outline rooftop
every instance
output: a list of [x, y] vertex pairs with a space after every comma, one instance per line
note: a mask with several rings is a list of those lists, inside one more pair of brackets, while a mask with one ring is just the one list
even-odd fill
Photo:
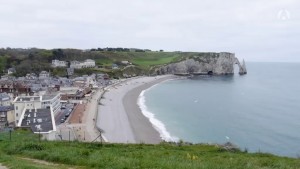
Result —
[[21, 124], [22, 127], [29, 127], [31, 128], [33, 132], [48, 132], [53, 130], [53, 124], [51, 116], [51, 110], [49, 109], [33, 109], [29, 110], [26, 110], [24, 117]]
[[0, 93], [0, 101], [9, 101], [10, 100], [10, 96], [6, 93]]
[[14, 110], [14, 106], [0, 106], [0, 112], [5, 112], [9, 111]]
[[16, 98], [17, 103], [18, 102], [27, 101], [39, 101], [40, 100], [40, 96], [20, 96]]
[[48, 95], [44, 95], [42, 96], [42, 100], [50, 100], [57, 96], [58, 95], [50, 94]]

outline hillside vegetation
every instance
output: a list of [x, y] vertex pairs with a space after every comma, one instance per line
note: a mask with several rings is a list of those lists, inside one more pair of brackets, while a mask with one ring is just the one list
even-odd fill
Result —
[[[0, 133], [0, 163], [11, 168], [101, 168], [129, 169], [134, 168], [157, 168], [170, 169], [179, 168], [216, 169], [257, 169], [261, 168], [266, 169], [293, 169], [300, 168], [300, 159], [295, 159], [275, 156], [268, 154], [256, 153], [252, 154], [236, 150], [232, 151], [228, 151], [220, 146], [200, 144], [198, 145], [190, 145], [182, 143], [162, 143], [157, 145], [137, 144], [116, 144], [84, 143], [76, 142], [43, 141], [39, 142], [38, 136], [31, 134], [29, 131], [19, 130], [12, 133], [11, 142], [9, 138], [9, 133]], [[32, 159], [42, 160], [41, 162]]]
[[[121, 61], [129, 61], [132, 65], [136, 67], [135, 71], [130, 73], [141, 74], [146, 73], [154, 66], [167, 64], [172, 62], [176, 62], [188, 57], [195, 55], [201, 55], [206, 56], [205, 53], [181, 52], [165, 52], [141, 51], [137, 52], [131, 51], [84, 51], [76, 49], [54, 49], [50, 50], [33, 48], [29, 49], [12, 49], [8, 48], [6, 49], [0, 49], [0, 66], [1, 74], [5, 74], [6, 70], [11, 67], [13, 67], [17, 70], [16, 76], [23, 76], [29, 73], [38, 73], [43, 70], [51, 71], [53, 75], [64, 76], [66, 75], [66, 70], [61, 68], [55, 68], [55, 69], [51, 67], [51, 61], [55, 59], [66, 61], [71, 61], [75, 60], [82, 61], [86, 59], [92, 59], [96, 61], [97, 68], [78, 70], [74, 72], [79, 75], [85, 74], [89, 74], [93, 73], [102, 72], [119, 75], [126, 69], [126, 65], [122, 65]], [[120, 70], [111, 70], [112, 64], [116, 64], [120, 66]]]

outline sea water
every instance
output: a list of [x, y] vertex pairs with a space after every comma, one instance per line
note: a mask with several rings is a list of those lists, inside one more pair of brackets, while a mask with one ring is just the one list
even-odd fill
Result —
[[300, 63], [247, 63], [248, 75], [240, 76], [237, 72], [232, 76], [200, 76], [189, 79], [173, 80], [158, 84], [142, 92], [138, 102], [143, 112], [150, 120], [154, 126], [160, 133], [163, 139], [170, 141], [176, 141], [181, 140], [196, 143], [216, 143], [221, 144], [229, 141], [240, 147], [241, 150], [246, 149], [251, 152], [264, 152], [271, 153], [283, 156], [300, 157]]

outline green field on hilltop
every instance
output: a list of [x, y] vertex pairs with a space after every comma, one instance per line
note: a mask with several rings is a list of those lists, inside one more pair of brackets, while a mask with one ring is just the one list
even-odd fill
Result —
[[248, 169], [257, 169], [262, 168], [267, 169], [276, 168], [280, 169], [291, 168], [300, 168], [300, 160], [296, 159], [276, 156], [268, 154], [256, 153], [252, 154], [236, 150], [231, 152], [219, 146], [211, 145], [197, 145], [162, 143], [157, 145], [137, 144], [110, 144], [70, 142], [59, 142], [43, 141], [39, 142], [38, 136], [34, 135], [27, 131], [20, 130], [13, 132], [11, 141], [10, 141], [8, 132], [0, 133], [0, 163], [10, 168], [100, 168], [114, 168], [118, 169], [145, 168], [161, 168], [165, 169], [184, 168], [209, 168], [213, 169], [217, 168], [222, 169]]
[[177, 53], [171, 52], [149, 52], [139, 55], [137, 55], [133, 56], [132, 62], [135, 64], [140, 66], [144, 68], [148, 68], [152, 66], [159, 65], [167, 64], [168, 63], [175, 62], [179, 60], [181, 55]]
[[177, 61], [183, 56], [182, 54], [174, 52], [95, 52], [102, 56], [103, 57], [97, 58], [96, 57], [96, 62], [98, 65], [102, 65], [107, 66], [112, 64], [113, 63], [119, 63], [122, 61], [128, 61], [141, 68], [142, 68], [146, 69], [156, 65], [161, 65]]

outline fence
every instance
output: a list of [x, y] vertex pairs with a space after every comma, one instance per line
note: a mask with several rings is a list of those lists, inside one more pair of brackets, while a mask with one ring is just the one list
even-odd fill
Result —
[[42, 139], [42, 135], [40, 134], [35, 134], [27, 128], [15, 128], [17, 129], [6, 127], [8, 128], [2, 128], [0, 131], [0, 141], [41, 141]]

